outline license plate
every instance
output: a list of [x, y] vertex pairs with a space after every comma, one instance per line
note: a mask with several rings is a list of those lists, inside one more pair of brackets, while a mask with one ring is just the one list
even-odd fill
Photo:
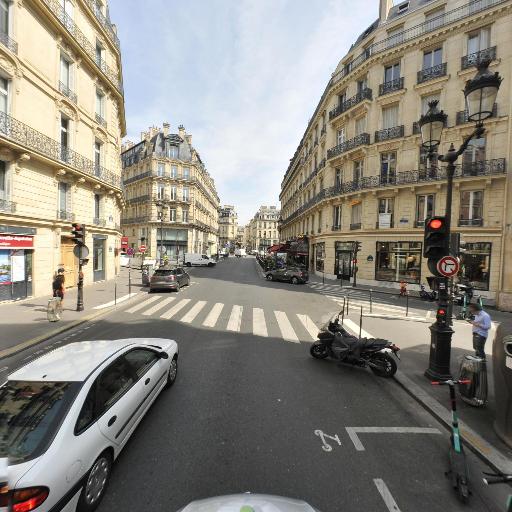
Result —
[[506, 367], [510, 369], [512, 369], [512, 357], [510, 357], [506, 356]]

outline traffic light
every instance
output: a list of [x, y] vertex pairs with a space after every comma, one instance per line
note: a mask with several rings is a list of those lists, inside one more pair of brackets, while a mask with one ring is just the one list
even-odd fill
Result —
[[356, 253], [360, 251], [362, 246], [362, 243], [358, 241], [354, 242], [354, 252]]
[[449, 242], [447, 234], [446, 220], [444, 216], [435, 216], [437, 217], [428, 218], [425, 223], [424, 238], [424, 256], [430, 260], [438, 260], [448, 254], [448, 242]]
[[72, 226], [73, 230], [72, 231], [73, 238], [72, 240], [75, 244], [80, 245], [85, 245], [85, 238], [86, 234], [85, 229], [85, 224], [73, 223]]
[[437, 310], [436, 315], [437, 322], [446, 326], [447, 322], [448, 308], [440, 305]]

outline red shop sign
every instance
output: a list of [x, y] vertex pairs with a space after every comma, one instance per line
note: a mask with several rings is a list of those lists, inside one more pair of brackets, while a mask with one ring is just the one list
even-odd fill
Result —
[[127, 236], [125, 237], [121, 237], [121, 248], [127, 248], [128, 246], [128, 238]]
[[9, 234], [0, 234], [0, 249], [33, 249], [33, 238], [32, 236]]

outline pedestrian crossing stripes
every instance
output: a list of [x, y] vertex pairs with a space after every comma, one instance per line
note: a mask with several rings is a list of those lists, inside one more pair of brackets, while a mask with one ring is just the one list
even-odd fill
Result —
[[137, 313], [146, 317], [157, 316], [164, 320], [172, 319], [185, 324], [194, 325], [210, 328], [224, 329], [231, 332], [251, 332], [255, 336], [263, 338], [280, 338], [291, 343], [312, 342], [316, 340], [319, 329], [310, 317], [305, 314], [293, 314], [282, 311], [266, 311], [262, 308], [250, 307], [240, 305], [226, 306], [223, 302], [212, 303], [202, 300], [196, 301], [187, 298], [179, 300], [174, 297], [163, 298], [155, 295], [127, 309], [125, 313], [132, 314]]

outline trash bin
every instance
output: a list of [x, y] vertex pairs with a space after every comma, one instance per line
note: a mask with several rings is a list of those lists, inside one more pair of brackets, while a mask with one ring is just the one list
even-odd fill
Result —
[[487, 403], [488, 391], [486, 360], [472, 355], [467, 355], [462, 359], [459, 371], [459, 380], [471, 380], [470, 384], [459, 385], [459, 391], [462, 400], [470, 405], [477, 407], [482, 407]]
[[496, 416], [494, 428], [499, 437], [507, 444], [512, 447], [512, 326], [506, 326], [502, 324], [498, 327], [493, 344], [493, 363], [494, 385], [496, 408]]

